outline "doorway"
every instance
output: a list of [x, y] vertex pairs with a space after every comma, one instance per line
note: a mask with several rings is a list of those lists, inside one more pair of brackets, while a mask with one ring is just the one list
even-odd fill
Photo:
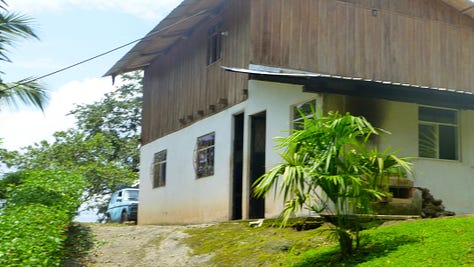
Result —
[[255, 181], [262, 175], [265, 173], [265, 161], [266, 139], [266, 112], [262, 112], [251, 116], [250, 148], [250, 165], [249, 206], [249, 219], [264, 218], [265, 214], [265, 200], [263, 197], [259, 198], [255, 197], [253, 193], [252, 186]]
[[243, 113], [234, 115], [233, 120], [234, 128], [233, 153], [233, 171], [232, 176], [231, 209], [231, 220], [237, 220], [242, 219], [242, 206], [243, 172], [243, 153], [244, 131], [244, 114]]

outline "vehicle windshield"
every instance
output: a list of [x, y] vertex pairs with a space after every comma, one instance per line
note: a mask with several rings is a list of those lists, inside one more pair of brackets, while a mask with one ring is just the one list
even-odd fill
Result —
[[139, 191], [137, 190], [128, 190], [123, 192], [125, 193], [124, 194], [125, 198], [131, 201], [138, 201], [138, 195]]

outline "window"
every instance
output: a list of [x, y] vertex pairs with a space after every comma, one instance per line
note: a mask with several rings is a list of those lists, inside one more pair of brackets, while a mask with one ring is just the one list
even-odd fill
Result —
[[293, 106], [292, 109], [292, 128], [298, 130], [300, 130], [304, 128], [304, 119], [303, 115], [308, 118], [313, 118], [314, 114], [316, 111], [316, 103], [317, 105], [316, 99], [313, 99]]
[[458, 112], [455, 110], [443, 109], [427, 107], [419, 107], [419, 155], [419, 157], [452, 160], [458, 160]]
[[214, 159], [215, 151], [214, 153], [215, 139], [215, 133], [211, 133], [206, 135], [202, 136], [197, 139], [196, 163], [196, 172], [197, 178], [200, 178], [214, 175]]
[[124, 201], [138, 201], [139, 191], [140, 190], [128, 190], [124, 191], [124, 198], [123, 196]]
[[221, 32], [220, 27], [219, 25], [216, 25], [209, 30], [208, 35], [208, 51], [207, 64], [209, 65], [213, 63], [221, 58], [222, 49], [222, 36]]
[[166, 166], [167, 150], [163, 150], [154, 154], [153, 173], [153, 188], [162, 187], [166, 186]]

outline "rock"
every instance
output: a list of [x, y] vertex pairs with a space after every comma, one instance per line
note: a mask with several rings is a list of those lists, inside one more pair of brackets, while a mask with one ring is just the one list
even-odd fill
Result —
[[421, 191], [422, 193], [422, 207], [421, 216], [424, 218], [435, 218], [445, 216], [454, 216], [455, 214], [454, 212], [450, 211], [445, 211], [445, 207], [446, 206], [442, 205], [442, 199], [435, 199], [432, 194], [431, 194], [429, 189], [417, 187], [417, 189]]

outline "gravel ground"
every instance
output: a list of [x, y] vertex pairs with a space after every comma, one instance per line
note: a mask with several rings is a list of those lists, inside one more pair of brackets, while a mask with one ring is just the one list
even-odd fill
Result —
[[209, 255], [190, 256], [191, 249], [180, 242], [188, 235], [182, 231], [188, 228], [195, 227], [204, 227], [202, 226], [160, 226], [138, 225], [119, 226], [105, 225], [92, 225], [92, 230], [95, 236], [96, 243], [96, 247], [91, 254], [87, 266], [92, 267], [138, 267], [147, 267], [172, 266], [176, 267], [185, 266], [206, 266], [206, 262], [213, 256]]

